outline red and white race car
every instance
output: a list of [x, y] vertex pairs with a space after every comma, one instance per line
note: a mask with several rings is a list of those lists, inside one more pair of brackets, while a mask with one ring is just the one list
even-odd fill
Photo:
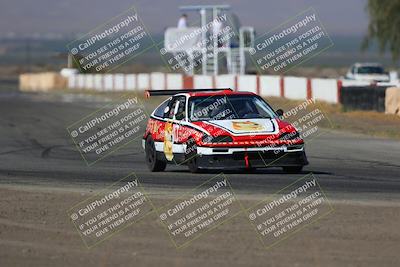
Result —
[[146, 163], [152, 172], [165, 170], [167, 163], [180, 164], [186, 164], [191, 172], [197, 172], [203, 169], [247, 168], [251, 170], [264, 167], [282, 167], [285, 172], [296, 173], [301, 171], [304, 165], [308, 164], [304, 148], [304, 142], [295, 127], [279, 118], [284, 114], [282, 110], [274, 111], [264, 99], [252, 92], [235, 92], [230, 89], [190, 89], [186, 90], [154, 90], [146, 91], [146, 96], [161, 95], [172, 95], [153, 111], [148, 122], [142, 143], [146, 154]]

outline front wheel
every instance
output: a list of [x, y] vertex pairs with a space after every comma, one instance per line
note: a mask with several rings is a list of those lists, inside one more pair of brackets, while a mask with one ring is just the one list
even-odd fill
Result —
[[292, 173], [290, 174], [299, 173], [302, 171], [303, 167], [304, 166], [285, 166], [287, 167], [282, 167], [284, 172], [287, 173]]
[[164, 171], [166, 167], [166, 162], [161, 160], [157, 159], [157, 150], [156, 152], [154, 141], [151, 136], [148, 136], [145, 143], [145, 144], [146, 164], [151, 172], [155, 172]]
[[190, 172], [195, 173], [201, 172], [200, 171], [198, 163], [197, 146], [195, 140], [192, 138], [187, 141], [187, 143], [185, 155], [185, 159]]

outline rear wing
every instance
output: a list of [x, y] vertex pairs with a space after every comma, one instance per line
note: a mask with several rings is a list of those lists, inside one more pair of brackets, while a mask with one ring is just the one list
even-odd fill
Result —
[[223, 91], [225, 90], [234, 91], [230, 88], [216, 88], [214, 89], [189, 89], [169, 90], [149, 90], [145, 91], [145, 97], [148, 98], [151, 96], [162, 96], [175, 95], [181, 93], [200, 92], [204, 92]]

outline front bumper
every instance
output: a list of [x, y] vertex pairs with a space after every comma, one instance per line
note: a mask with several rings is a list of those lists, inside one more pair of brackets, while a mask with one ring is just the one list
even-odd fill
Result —
[[275, 167], [298, 166], [308, 165], [308, 161], [304, 150], [300, 151], [288, 152], [281, 150], [275, 150], [273, 151], [249, 151], [233, 152], [232, 154], [202, 155], [197, 155], [198, 164], [200, 168], [213, 169], [228, 169], [232, 168], [233, 169], [250, 167], [257, 168]]

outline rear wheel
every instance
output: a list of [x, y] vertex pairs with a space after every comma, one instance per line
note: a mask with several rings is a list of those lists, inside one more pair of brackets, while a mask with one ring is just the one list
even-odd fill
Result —
[[300, 173], [302, 171], [303, 167], [304, 166], [285, 166], [287, 167], [282, 167], [284, 172], [287, 173]]
[[163, 171], [165, 170], [166, 166], [166, 162], [161, 160], [157, 159], [157, 150], [156, 152], [154, 141], [151, 136], [148, 136], [145, 143], [145, 145], [146, 163], [150, 171], [154, 172]]
[[195, 140], [192, 138], [187, 141], [185, 156], [187, 162], [187, 166], [188, 166], [190, 172], [195, 173], [201, 172], [200, 171], [198, 163], [197, 146]]

